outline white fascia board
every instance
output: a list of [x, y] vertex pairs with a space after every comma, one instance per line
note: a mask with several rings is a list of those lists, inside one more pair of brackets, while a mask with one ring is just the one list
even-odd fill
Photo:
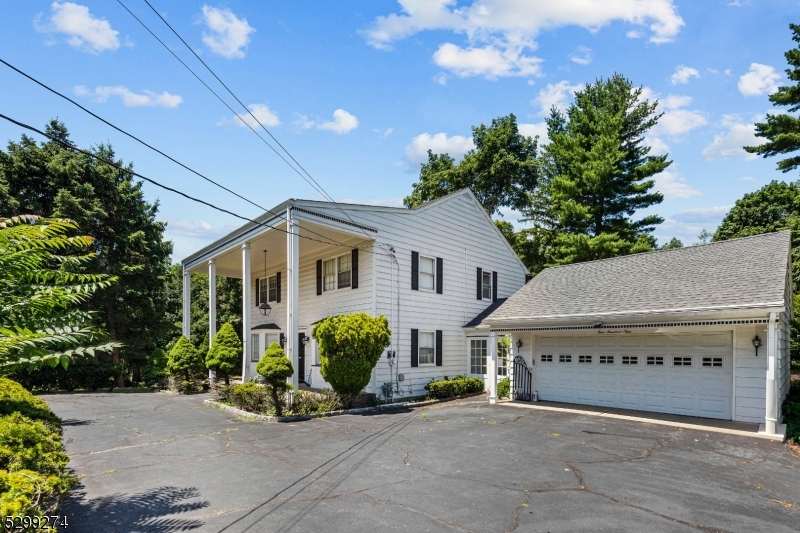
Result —
[[612, 322], [630, 321], [640, 323], [679, 319], [698, 320], [705, 318], [716, 320], [728, 318], [733, 319], [737, 318], [767, 315], [771, 312], [785, 312], [784, 302], [774, 302], [748, 306], [731, 306], [688, 309], [658, 310], [636, 313], [601, 313], [589, 315], [558, 315], [539, 317], [516, 317], [500, 320], [483, 320], [491, 329], [520, 327], [582, 326], [592, 325], [597, 322], [609, 322], [608, 327], [612, 326]]

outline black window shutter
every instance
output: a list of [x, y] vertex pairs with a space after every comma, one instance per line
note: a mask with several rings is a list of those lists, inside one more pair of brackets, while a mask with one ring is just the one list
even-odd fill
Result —
[[497, 301], [497, 296], [498, 292], [497, 290], [498, 274], [496, 271], [492, 273], [492, 301], [495, 302]]
[[358, 249], [356, 248], [352, 250], [351, 267], [351, 288], [353, 289], [358, 288]]
[[323, 291], [322, 268], [322, 260], [317, 260], [316, 265], [316, 275], [317, 295], [321, 295]]
[[284, 333], [280, 333], [279, 340], [280, 345], [282, 348], [285, 347], [286, 341], [286, 337]]
[[436, 292], [439, 294], [443, 294], [443, 258], [436, 258]]
[[281, 273], [279, 270], [276, 275], [277, 295], [276, 302], [279, 303], [281, 302], [281, 289], [282, 291], [281, 282]]
[[482, 299], [482, 270], [479, 266], [477, 269], [477, 299], [480, 300]]
[[411, 367], [419, 367], [418, 358], [418, 329], [411, 329]]
[[435, 366], [442, 366], [442, 330], [436, 330], [435, 335]]
[[411, 251], [411, 290], [419, 290], [419, 253], [415, 251]]
[[255, 282], [255, 306], [259, 306], [260, 304], [260, 279], [256, 277]]

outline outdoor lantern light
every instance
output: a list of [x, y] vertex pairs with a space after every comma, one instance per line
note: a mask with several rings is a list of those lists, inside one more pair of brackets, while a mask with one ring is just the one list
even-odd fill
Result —
[[[269, 315], [271, 311], [271, 306], [269, 306], [267, 302], [261, 302], [258, 308], [261, 314], [265, 316]], [[267, 282], [266, 272], [266, 264], [267, 256], [266, 258], [267, 250], [264, 250], [264, 275], [263, 282]]]
[[302, 343], [305, 345], [308, 345], [310, 338], [308, 336], [304, 336], [302, 339]]
[[520, 338], [517, 343], [518, 350], [519, 348], [520, 350], [523, 344], [523, 342]]
[[755, 354], [757, 358], [758, 352], [758, 348], [763, 344], [757, 334], [752, 340], [752, 343], [755, 348]]

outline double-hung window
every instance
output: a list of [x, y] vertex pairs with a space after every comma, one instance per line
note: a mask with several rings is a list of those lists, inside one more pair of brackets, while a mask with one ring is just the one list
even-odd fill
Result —
[[484, 375], [487, 371], [487, 345], [488, 341], [485, 339], [470, 339], [470, 374]]
[[487, 300], [492, 300], [492, 271], [482, 271], [482, 299]]
[[323, 290], [326, 292], [338, 289], [347, 288], [351, 287], [351, 277], [352, 271], [351, 254], [347, 254], [323, 261]]
[[259, 344], [259, 334], [251, 334], [250, 361], [253, 362], [258, 362], [262, 354]]
[[277, 274], [268, 278], [267, 282], [268, 294], [268, 300], [266, 301], [272, 302], [276, 302], [278, 299], [278, 287]]
[[435, 291], [435, 259], [427, 257], [420, 256], [419, 261], [419, 289]]
[[431, 364], [435, 363], [435, 332], [419, 332], [419, 344], [418, 361], [420, 365]]
[[262, 278], [257, 280], [258, 286], [258, 299], [257, 304], [269, 301], [268, 300], [268, 284], [266, 279]]

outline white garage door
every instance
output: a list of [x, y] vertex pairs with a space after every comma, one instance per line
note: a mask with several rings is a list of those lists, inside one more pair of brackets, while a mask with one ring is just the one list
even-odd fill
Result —
[[567, 337], [547, 336], [536, 338], [535, 386], [542, 400], [577, 403], [723, 419], [731, 419], [731, 397], [732, 337], [730, 332], [669, 335], [663, 334], [646, 335], [595, 333], [591, 335]]

